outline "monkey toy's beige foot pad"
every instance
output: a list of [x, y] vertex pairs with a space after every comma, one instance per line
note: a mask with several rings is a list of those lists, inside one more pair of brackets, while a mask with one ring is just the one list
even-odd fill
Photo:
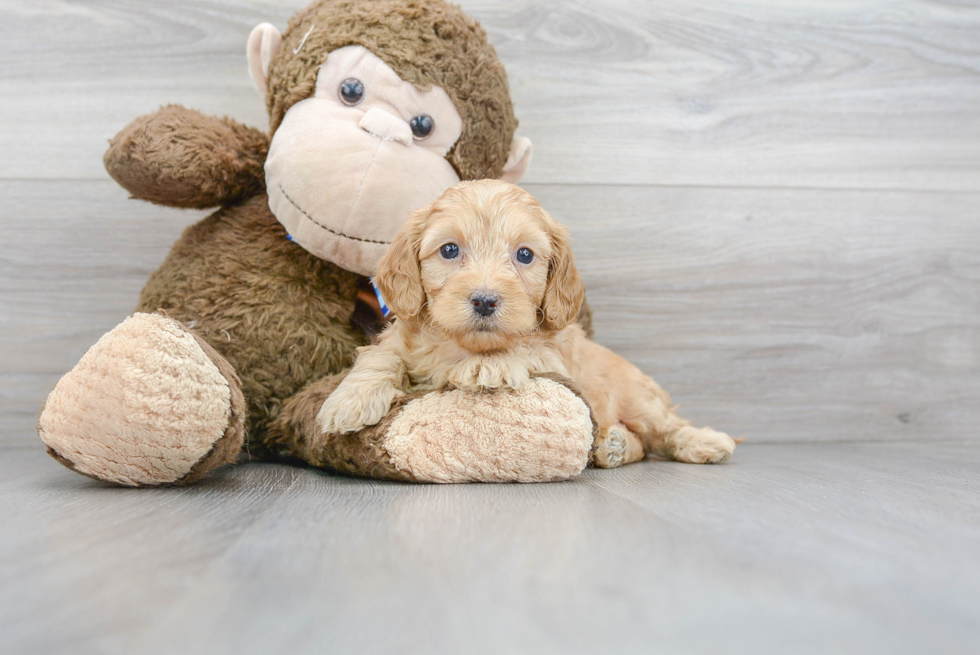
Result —
[[535, 378], [519, 390], [502, 390], [484, 393], [455, 390], [428, 394], [408, 403], [391, 424], [386, 434], [384, 447], [396, 468], [408, 472], [418, 481], [445, 483], [474, 482], [539, 482], [563, 480], [579, 474], [587, 464], [594, 437], [591, 413], [584, 401], [567, 387], [549, 378]]
[[233, 459], [242, 446], [244, 403], [237, 376], [225, 360], [176, 321], [160, 315], [137, 313], [103, 336], [60, 381], [44, 403], [37, 430], [53, 456], [68, 467], [93, 478], [130, 486], [167, 484], [194, 480], [213, 468]]

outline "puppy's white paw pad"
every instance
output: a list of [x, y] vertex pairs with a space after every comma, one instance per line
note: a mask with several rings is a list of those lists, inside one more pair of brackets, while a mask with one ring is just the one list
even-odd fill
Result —
[[593, 457], [595, 465], [601, 468], [615, 468], [623, 465], [625, 461], [628, 447], [628, 436], [623, 428], [614, 425], [606, 433], [598, 438], [593, 451]]

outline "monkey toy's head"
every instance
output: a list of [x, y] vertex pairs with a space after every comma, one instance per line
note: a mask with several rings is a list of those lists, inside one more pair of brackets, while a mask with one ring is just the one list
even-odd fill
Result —
[[461, 179], [502, 178], [516, 183], [527, 168], [532, 153], [529, 140], [513, 137], [516, 125], [505, 72], [483, 29], [456, 7], [440, 0], [317, 0], [291, 20], [284, 34], [268, 23], [253, 29], [247, 46], [251, 79], [267, 101], [272, 139], [265, 169], [270, 208], [295, 241], [316, 256], [363, 275], [372, 275], [393, 236], [412, 211], [427, 204]]

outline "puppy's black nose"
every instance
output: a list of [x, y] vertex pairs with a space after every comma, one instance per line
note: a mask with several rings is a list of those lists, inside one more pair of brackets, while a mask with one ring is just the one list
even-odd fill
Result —
[[470, 300], [474, 311], [481, 316], [486, 317], [490, 316], [496, 311], [499, 300], [497, 295], [479, 293], [471, 296]]

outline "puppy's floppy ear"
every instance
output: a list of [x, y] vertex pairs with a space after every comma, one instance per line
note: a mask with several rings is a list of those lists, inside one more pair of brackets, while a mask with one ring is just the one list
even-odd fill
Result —
[[542, 309], [545, 321], [552, 329], [560, 330], [577, 319], [584, 297], [584, 285], [575, 265], [567, 229], [552, 219], [552, 255], [549, 266], [548, 280], [542, 303]]
[[425, 295], [422, 283], [419, 256], [420, 239], [425, 223], [432, 211], [431, 206], [415, 211], [394, 238], [388, 250], [380, 261], [374, 280], [391, 312], [400, 319], [407, 320], [419, 314], [425, 301]]

